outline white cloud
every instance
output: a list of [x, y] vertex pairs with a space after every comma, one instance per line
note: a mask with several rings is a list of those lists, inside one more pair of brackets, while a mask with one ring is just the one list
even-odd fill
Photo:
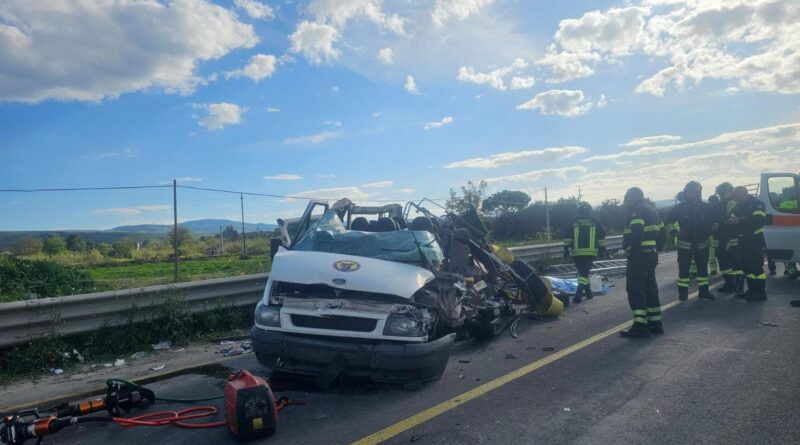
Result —
[[276, 175], [272, 175], [264, 176], [263, 179], [268, 180], [276, 180], [287, 181], [298, 180], [302, 179], [302, 176], [297, 174], [278, 174]]
[[340, 91], [340, 87], [336, 85], [332, 85], [334, 86], [331, 86], [331, 91], [335, 93], [339, 92]]
[[371, 183], [363, 184], [359, 187], [366, 188], [387, 188], [393, 186], [393, 181], [385, 180], [384, 181], [380, 181]]
[[283, 143], [291, 145], [314, 144], [319, 144], [324, 142], [330, 139], [339, 137], [343, 134], [341, 132], [324, 131], [319, 133], [311, 135], [289, 138], [285, 139]]
[[273, 55], [256, 54], [250, 57], [246, 66], [240, 70], [229, 71], [225, 73], [226, 78], [231, 78], [248, 77], [256, 82], [269, 77], [276, 71], [277, 58]]
[[[668, 154], [674, 152], [718, 146], [723, 146], [729, 150], [750, 148], [757, 149], [764, 147], [775, 146], [795, 145], [800, 144], [800, 123], [796, 123], [755, 129], [723, 133], [712, 138], [691, 142], [667, 145], [647, 145], [635, 150], [595, 156], [585, 159], [584, 162], [608, 160], [615, 160], [623, 158], [637, 158]], [[773, 168], [784, 167], [777, 163]]]
[[336, 178], [336, 175], [334, 174], [318, 174], [317, 176], [318, 178], [331, 179]]
[[378, 61], [384, 64], [389, 65], [394, 64], [394, 56], [392, 48], [381, 48], [378, 52], [376, 57]]
[[588, 170], [582, 166], [573, 166], [571, 167], [555, 168], [535, 170], [526, 173], [494, 177], [483, 179], [490, 184], [500, 182], [536, 182], [544, 178], [549, 178], [566, 179], [568, 175], [575, 173], [584, 173]]
[[342, 122], [340, 121], [336, 121], [326, 120], [322, 122], [324, 125], [328, 125], [337, 127], [341, 127], [342, 126]]
[[564, 50], [573, 54], [579, 54], [598, 52], [614, 56], [629, 55], [638, 45], [644, 33], [645, 19], [649, 12], [648, 8], [631, 6], [624, 8], [613, 8], [604, 12], [594, 11], [584, 14], [580, 19], [570, 19], [562, 20], [554, 37], [555, 42]]
[[583, 147], [577, 146], [565, 146], [561, 147], [550, 147], [542, 149], [538, 149], [499, 153], [488, 157], [480, 157], [459, 161], [451, 162], [443, 167], [447, 169], [460, 168], [468, 168], [489, 169], [530, 162], [535, 160], [544, 159], [548, 161], [560, 161], [581, 154], [587, 153], [589, 150]]
[[276, 107], [270, 107], [266, 108], [266, 110], [267, 112], [272, 113], [280, 112], [280, 109]]
[[333, 46], [341, 37], [340, 33], [333, 27], [329, 25], [307, 21], [304, 21], [298, 24], [294, 32], [289, 37], [291, 44], [290, 51], [294, 53], [302, 53], [309, 62], [314, 65], [318, 65], [335, 61], [340, 57], [340, 51]]
[[406, 81], [404, 87], [409, 93], [414, 94], [420, 94], [415, 81], [414, 77], [410, 75], [408, 75], [406, 79]]
[[586, 59], [599, 60], [599, 56], [583, 54], [580, 56], [566, 52], [556, 52], [552, 46], [549, 52], [543, 57], [535, 62], [537, 65], [548, 66], [551, 68], [551, 76], [545, 80], [548, 83], [559, 83], [591, 76], [595, 73], [594, 69], [586, 65]]
[[520, 77], [514, 76], [511, 80], [511, 84], [510, 88], [513, 90], [527, 89], [532, 88], [535, 84], [535, 78], [531, 76], [525, 77]]
[[592, 107], [592, 102], [586, 99], [583, 92], [579, 90], [551, 90], [537, 94], [532, 100], [515, 107], [519, 110], [539, 110], [540, 114], [547, 115], [556, 115], [568, 117], [576, 117], [587, 113]]
[[424, 129], [427, 130], [431, 129], [440, 128], [446, 125], [453, 123], [454, 120], [452, 116], [446, 116], [439, 121], [435, 121], [429, 122], [424, 125]]
[[273, 10], [270, 6], [255, 0], [234, 0], [234, 3], [237, 8], [242, 9], [248, 14], [248, 16], [254, 19], [273, 19], [275, 16]]
[[210, 131], [222, 129], [225, 125], [240, 124], [242, 121], [242, 115], [248, 110], [236, 104], [221, 102], [223, 103], [201, 104], [194, 104], [194, 108], [206, 111], [207, 115], [198, 118], [198, 125]]
[[492, 4], [495, 0], [437, 0], [435, 5], [431, 13], [431, 19], [436, 27], [442, 27], [449, 19], [463, 20], [473, 14], [477, 13], [484, 7]]
[[233, 12], [203, 0], [186, 0], [171, 2], [63, 2], [47, 8], [38, 1], [12, 0], [1, 3], [0, 16], [0, 100], [35, 103], [46, 99], [89, 101], [98, 101], [132, 92], [146, 90], [188, 94], [205, 81], [196, 71], [202, 62], [220, 58], [236, 49], [252, 47], [259, 41], [252, 26], [241, 22]]
[[[460, 67], [457, 76], [457, 80], [480, 85], [487, 85], [502, 92], [507, 89], [504, 78], [515, 72], [528, 67], [528, 63], [523, 58], [516, 58], [511, 65], [499, 67], [487, 73], [476, 72], [474, 68], [465, 66]], [[515, 77], [512, 80], [512, 89], [521, 89], [533, 87], [534, 77]]]
[[417, 192], [414, 189], [410, 188], [402, 188], [396, 191], [399, 193], [404, 194], [409, 194]]
[[536, 64], [551, 65], [554, 73], [548, 82], [559, 82], [591, 75], [599, 62], [618, 63], [621, 57], [638, 54], [666, 64], [638, 84], [634, 92], [650, 94], [657, 97], [695, 87], [706, 80], [723, 81], [728, 92], [755, 91], [793, 94], [800, 93], [800, 6], [796, 0], [731, 0], [723, 1], [672, 0], [668, 1], [644, 1], [643, 5], [589, 12], [581, 17], [562, 21], [545, 58]]
[[376, 25], [382, 30], [387, 30], [399, 35], [404, 35], [404, 19], [396, 14], [387, 14], [381, 8], [382, 0], [312, 0], [306, 8], [316, 18], [317, 22], [330, 24], [339, 29], [343, 28], [351, 19], [365, 19]]
[[125, 208], [113, 208], [93, 210], [92, 213], [96, 215], [128, 216], [138, 215], [147, 212], [160, 212], [172, 210], [172, 206], [168, 205], [140, 205], [140, 206]]
[[651, 136], [636, 138], [629, 141], [625, 143], [616, 145], [619, 147], [635, 147], [648, 145], [655, 144], [659, 144], [675, 142], [682, 140], [680, 136], [670, 135], [657, 135], [655, 136]]
[[502, 91], [506, 90], [503, 77], [509, 74], [512, 70], [508, 67], [505, 67], [494, 70], [488, 73], [481, 73], [477, 72], [471, 67], [460, 67], [457, 78], [459, 81], [473, 83], [481, 85], [485, 84], [495, 89]]
[[604, 108], [608, 105], [608, 101], [605, 95], [603, 94], [602, 93], [595, 104], [595, 107], [599, 109], [600, 108]]

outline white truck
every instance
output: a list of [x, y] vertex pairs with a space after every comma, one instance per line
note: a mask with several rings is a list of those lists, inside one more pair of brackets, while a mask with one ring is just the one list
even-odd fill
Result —
[[[262, 300], [257, 304], [252, 332], [253, 347], [260, 364], [279, 372], [317, 377], [318, 385], [325, 387], [340, 375], [392, 382], [423, 382], [439, 378], [444, 370], [456, 336], [486, 337], [497, 334], [514, 320], [520, 308], [529, 307], [545, 316], [557, 316], [563, 307], [533, 270], [506, 252], [463, 234], [467, 229], [455, 227], [415, 204], [360, 207], [345, 199], [332, 205], [322, 201], [311, 201], [302, 218], [291, 222], [279, 221], [282, 236]], [[409, 206], [415, 206], [424, 214], [409, 222]]]
[[765, 205], [767, 214], [764, 232], [768, 257], [773, 261], [794, 262], [800, 262], [800, 206], [798, 206], [798, 197], [800, 197], [800, 175], [792, 173], [762, 173], [760, 183], [758, 187], [757, 196]]

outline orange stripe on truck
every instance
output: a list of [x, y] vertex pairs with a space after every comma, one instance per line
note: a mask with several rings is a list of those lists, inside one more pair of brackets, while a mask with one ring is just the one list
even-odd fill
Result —
[[782, 215], [772, 214], [772, 226], [800, 226], [800, 215]]

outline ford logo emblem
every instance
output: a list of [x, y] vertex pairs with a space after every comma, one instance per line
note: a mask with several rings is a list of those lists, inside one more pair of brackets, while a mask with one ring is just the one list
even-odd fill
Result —
[[348, 260], [341, 260], [334, 263], [333, 266], [334, 269], [341, 272], [352, 272], [357, 270], [360, 268], [360, 264], [354, 261]]
[[333, 283], [337, 285], [344, 285], [346, 284], [346, 280], [341, 278], [336, 278], [332, 280]]

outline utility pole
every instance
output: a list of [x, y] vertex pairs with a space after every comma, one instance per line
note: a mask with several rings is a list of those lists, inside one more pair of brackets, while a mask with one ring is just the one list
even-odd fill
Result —
[[219, 228], [220, 232], [221, 250], [221, 252], [223, 256], [225, 252], [224, 249], [224, 233], [221, 225]]
[[246, 255], [246, 243], [245, 222], [244, 218], [243, 201], [243, 196], [244, 195], [240, 194], [241, 207], [242, 223], [242, 235], [243, 251], [243, 255]]
[[178, 282], [178, 236], [177, 213], [177, 181], [173, 178], [173, 207], [174, 219], [173, 234], [174, 256], [174, 282]]
[[580, 204], [582, 202], [581, 187], [579, 187], [578, 192], [578, 204]]
[[550, 222], [549, 207], [548, 196], [547, 187], [544, 187], [545, 199], [546, 224], [546, 238], [549, 242], [551, 238]]

